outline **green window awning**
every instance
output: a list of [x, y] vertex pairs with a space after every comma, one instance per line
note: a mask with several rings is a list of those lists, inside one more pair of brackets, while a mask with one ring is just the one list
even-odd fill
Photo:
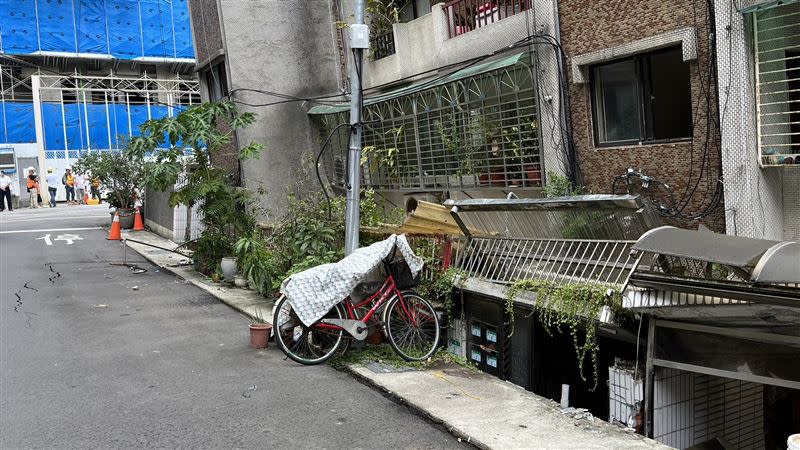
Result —
[[[371, 97], [364, 99], [364, 107], [429, 89], [456, 81], [517, 64], [525, 53], [523, 52], [504, 58], [464, 68], [456, 71], [446, 76], [438, 78], [423, 80], [407, 86]], [[343, 103], [332, 105], [318, 105], [311, 108], [307, 113], [313, 115], [319, 115], [330, 114], [349, 111], [350, 107], [349, 103]]]

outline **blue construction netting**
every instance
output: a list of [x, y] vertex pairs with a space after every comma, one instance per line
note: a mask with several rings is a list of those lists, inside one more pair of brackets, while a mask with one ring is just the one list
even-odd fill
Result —
[[77, 53], [107, 55], [120, 59], [133, 59], [145, 57], [172, 58], [194, 58], [194, 54], [187, 0], [0, 0], [0, 51], [10, 54], [24, 55], [39, 52]]
[[[159, 119], [169, 115], [169, 107], [162, 105], [130, 105], [114, 103], [67, 103], [63, 104], [54, 102], [42, 102], [42, 113], [45, 141], [45, 151], [63, 150], [78, 151], [89, 149], [108, 149], [120, 148], [125, 138], [139, 135], [139, 126], [149, 119]], [[33, 104], [24, 102], [0, 102], [0, 144], [13, 143], [36, 143], [34, 121]], [[180, 112], [177, 107], [172, 113]]]

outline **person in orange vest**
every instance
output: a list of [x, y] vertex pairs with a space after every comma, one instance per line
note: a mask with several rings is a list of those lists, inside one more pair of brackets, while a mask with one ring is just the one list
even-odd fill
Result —
[[30, 202], [31, 208], [39, 208], [39, 184], [38, 177], [34, 168], [29, 168], [28, 172], [27, 183], [27, 190], [29, 194], [30, 198]]
[[75, 178], [72, 172], [70, 167], [65, 168], [65, 173], [62, 177], [62, 184], [65, 186], [66, 190], [67, 204], [76, 204], [75, 197]]

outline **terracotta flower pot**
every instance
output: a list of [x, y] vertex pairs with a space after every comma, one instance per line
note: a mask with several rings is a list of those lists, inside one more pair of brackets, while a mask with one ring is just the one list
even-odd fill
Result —
[[502, 171], [498, 170], [494, 170], [489, 173], [483, 173], [479, 175], [479, 179], [480, 185], [484, 186], [497, 187], [501, 187], [505, 186], [506, 176]]
[[250, 346], [255, 349], [262, 349], [267, 348], [270, 334], [272, 327], [270, 324], [260, 323], [249, 324], [250, 336]]
[[541, 171], [538, 165], [526, 165], [524, 169], [526, 185], [536, 187], [541, 186], [542, 177], [541, 175]]

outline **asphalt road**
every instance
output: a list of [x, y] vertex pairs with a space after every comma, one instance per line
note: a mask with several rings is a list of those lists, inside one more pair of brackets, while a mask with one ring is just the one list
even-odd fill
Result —
[[279, 350], [256, 351], [248, 347], [247, 319], [202, 291], [130, 254], [148, 273], [135, 275], [127, 268], [108, 264], [122, 259], [120, 243], [106, 240], [106, 230], [92, 228], [108, 223], [109, 217], [104, 207], [59, 207], [0, 213], [0, 448], [330, 448], [445, 448], [462, 446], [453, 437], [346, 375], [327, 366], [304, 367], [284, 359]]

